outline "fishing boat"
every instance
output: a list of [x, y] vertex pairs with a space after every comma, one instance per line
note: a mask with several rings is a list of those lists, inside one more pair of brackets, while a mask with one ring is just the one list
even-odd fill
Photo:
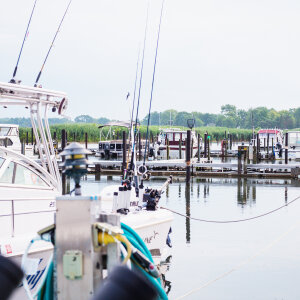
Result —
[[[169, 152], [169, 159], [178, 159], [180, 158], [185, 159], [185, 155], [187, 132], [178, 128], [167, 128], [161, 130], [157, 140], [154, 144], [153, 148], [154, 158], [157, 159], [167, 159], [168, 150]], [[191, 146], [193, 153], [193, 157], [197, 155], [198, 147], [197, 143], [197, 139], [195, 131], [191, 131], [191, 140], [192, 146]], [[181, 149], [181, 158], [180, 155], [180, 147]], [[200, 152], [202, 148], [200, 145]]]
[[[9, 83], [0, 82], [0, 105], [9, 108], [17, 106], [24, 107], [29, 107], [31, 122], [40, 159], [40, 163], [7, 147], [0, 146], [0, 251], [2, 255], [7, 256], [20, 264], [22, 256], [29, 241], [36, 236], [37, 231], [44, 227], [54, 223], [55, 206], [55, 197], [61, 194], [61, 181], [52, 141], [47, 115], [49, 110], [62, 114], [66, 109], [68, 100], [65, 93]], [[33, 294], [37, 289], [53, 249], [46, 243], [41, 242], [34, 245], [30, 254], [30, 258], [35, 258], [39, 263], [36, 267], [27, 277], [28, 283]], [[18, 289], [13, 299], [25, 299], [24, 289]]]
[[[116, 127], [119, 128], [127, 128], [127, 132], [131, 124], [128, 122], [122, 122], [118, 121], [120, 122], [110, 122], [104, 125], [100, 125], [98, 128], [100, 129], [100, 140], [98, 144], [98, 151], [96, 152], [96, 156], [100, 156], [103, 159], [108, 159], [112, 158], [115, 159], [122, 158], [123, 156], [123, 141], [116, 136], [114, 128]], [[105, 139], [103, 140], [103, 129], [109, 127], [109, 129], [106, 136], [104, 137]], [[126, 146], [126, 150], [127, 150], [129, 146], [127, 143]], [[117, 137], [116, 139], [114, 138]]]
[[275, 128], [276, 129], [260, 129], [257, 134], [258, 134], [260, 151], [261, 158], [263, 159], [272, 157], [276, 159], [281, 159], [282, 157], [283, 141], [283, 131]]

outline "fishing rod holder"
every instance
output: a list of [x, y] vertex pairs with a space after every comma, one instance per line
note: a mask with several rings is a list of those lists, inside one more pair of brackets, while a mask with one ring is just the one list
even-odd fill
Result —
[[164, 190], [168, 185], [172, 183], [172, 177], [171, 175], [162, 186], [158, 189], [145, 189], [145, 193], [143, 195], [143, 201], [146, 205], [146, 209], [149, 210], [153, 211], [157, 209], [158, 208], [158, 204], [162, 194], [163, 194]]

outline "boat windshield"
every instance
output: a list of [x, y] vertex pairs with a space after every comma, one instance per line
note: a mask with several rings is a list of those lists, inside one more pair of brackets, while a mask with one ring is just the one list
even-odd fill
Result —
[[0, 136], [7, 136], [10, 128], [8, 127], [0, 127]]
[[3, 164], [5, 160], [3, 159], [5, 158], [0, 157], [0, 169]]

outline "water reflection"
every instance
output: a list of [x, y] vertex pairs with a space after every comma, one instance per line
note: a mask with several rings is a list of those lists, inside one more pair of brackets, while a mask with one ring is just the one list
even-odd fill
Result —
[[[186, 203], [186, 216], [190, 217], [190, 192], [191, 188], [190, 183], [186, 183], [185, 191]], [[190, 219], [188, 218], [186, 218], [186, 243], [188, 243], [189, 244], [191, 239], [190, 228]]]

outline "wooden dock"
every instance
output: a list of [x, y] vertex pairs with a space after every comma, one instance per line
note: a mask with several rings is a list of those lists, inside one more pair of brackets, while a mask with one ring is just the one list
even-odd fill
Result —
[[[294, 164], [268, 164], [264, 163], [256, 164], [247, 164], [242, 166], [242, 172], [239, 171], [239, 163], [224, 163], [220, 162], [214, 163], [209, 163], [197, 162], [197, 159], [193, 159], [190, 164], [191, 170], [191, 176], [229, 177], [241, 177], [274, 178], [297, 178], [300, 173], [300, 163]], [[145, 163], [152, 176], [167, 176], [171, 175], [178, 176], [186, 176], [186, 161], [177, 159], [175, 160], [169, 160], [147, 161]], [[122, 161], [106, 160], [98, 161], [94, 161], [89, 167], [90, 173], [97, 173], [109, 175], [122, 175]], [[144, 163], [141, 161], [137, 161], [137, 167]]]

